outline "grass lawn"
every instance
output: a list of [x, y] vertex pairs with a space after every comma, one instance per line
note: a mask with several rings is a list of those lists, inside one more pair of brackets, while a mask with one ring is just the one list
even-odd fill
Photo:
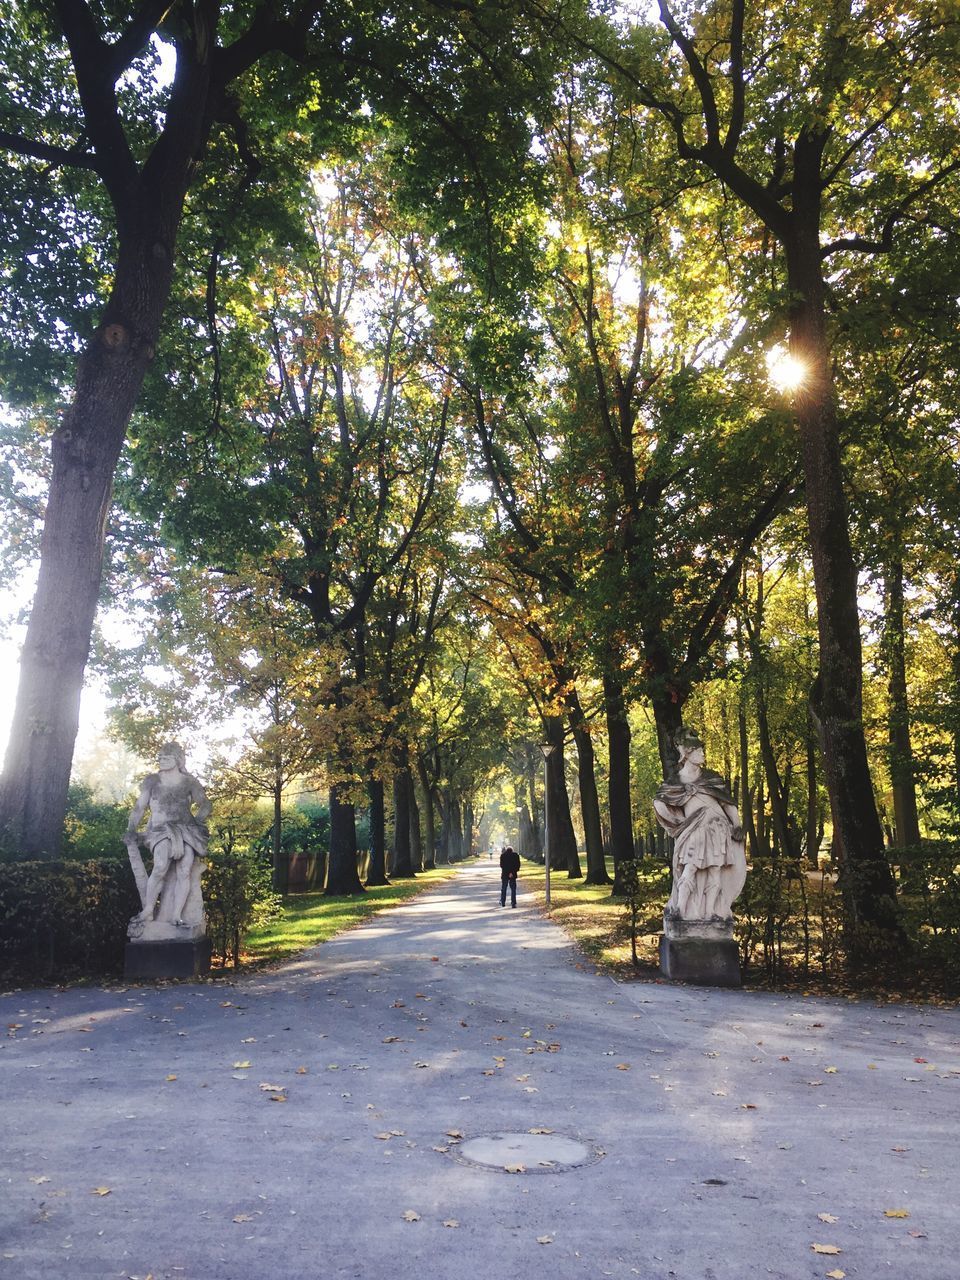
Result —
[[[642, 908], [639, 916], [637, 945], [639, 970], [632, 965], [629, 910], [624, 899], [611, 897], [611, 885], [586, 885], [582, 879], [569, 879], [565, 871], [551, 871], [551, 918], [563, 927], [592, 962], [619, 976], [645, 974], [658, 970], [658, 940], [662, 925], [662, 907], [669, 893], [669, 882], [665, 870], [652, 872], [648, 893], [653, 900], [653, 906]], [[541, 906], [545, 905], [545, 868], [524, 860], [520, 874], [520, 883], [535, 894]], [[612, 882], [613, 872], [612, 861], [608, 860], [607, 870]]]
[[398, 879], [387, 885], [368, 889], [362, 896], [325, 897], [321, 892], [291, 895], [285, 901], [281, 917], [267, 924], [251, 930], [244, 939], [242, 962], [248, 966], [285, 960], [307, 948], [326, 941], [348, 929], [355, 927], [371, 916], [394, 907], [454, 875], [464, 862], [420, 873], [413, 879]]

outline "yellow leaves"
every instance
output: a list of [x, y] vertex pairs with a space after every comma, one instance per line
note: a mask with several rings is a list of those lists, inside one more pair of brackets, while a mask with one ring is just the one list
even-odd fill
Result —
[[550, 1128], [539, 1126], [541, 1127], [531, 1127], [527, 1132], [532, 1135], [551, 1135], [554, 1131]]
[[909, 1210], [902, 1208], [894, 1208], [883, 1210], [885, 1218], [902, 1219], [909, 1218], [910, 1214]]
[[812, 1243], [810, 1247], [814, 1252], [824, 1255], [839, 1255], [842, 1251], [839, 1247], [828, 1244]]
[[245, 1223], [253, 1221], [253, 1216], [245, 1213], [236, 1214], [232, 1219], [234, 1223]]
[[166, 1082], [172, 1082], [177, 1080], [177, 1075], [171, 1073], [166, 1076], [165, 1079]]
[[295, 1074], [300, 1075], [304, 1075], [308, 1074], [308, 1069], [305, 1065], [301, 1065], [296, 1068]]
[[237, 1061], [232, 1064], [233, 1069], [246, 1069], [251, 1067], [252, 1065], [251, 1061], [247, 1060], [243, 1060], [241, 1061]]
[[92, 1189], [91, 1194], [102, 1197], [112, 1194], [112, 1188], [104, 1186], [100, 1186]]
[[627, 1071], [631, 1070], [631, 1064], [625, 1063], [620, 1063], [616, 1065], [616, 1069], [620, 1071]]
[[445, 1131], [447, 1137], [456, 1140], [462, 1140], [465, 1136], [462, 1130], [456, 1129], [449, 1129]]
[[819, 1221], [826, 1223], [833, 1224], [839, 1221], [838, 1217], [829, 1213], [821, 1213], [817, 1215]]
[[825, 1273], [829, 1280], [844, 1280], [846, 1273], [841, 1269], [837, 1268], [826, 1273]]
[[824, 1068], [824, 1074], [837, 1074], [839, 1069], [833, 1066], [828, 1067]]

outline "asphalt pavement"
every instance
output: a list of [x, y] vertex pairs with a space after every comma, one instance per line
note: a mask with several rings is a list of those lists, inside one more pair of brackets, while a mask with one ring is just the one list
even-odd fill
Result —
[[0, 1277], [186, 1280], [464, 1280], [602, 1277], [695, 1280], [915, 1277], [919, 1280], [960, 1278], [960, 1010], [615, 981], [596, 972], [520, 887], [517, 909], [499, 908], [499, 868], [485, 861], [466, 865], [454, 879], [275, 970], [210, 982], [12, 991], [0, 996]]

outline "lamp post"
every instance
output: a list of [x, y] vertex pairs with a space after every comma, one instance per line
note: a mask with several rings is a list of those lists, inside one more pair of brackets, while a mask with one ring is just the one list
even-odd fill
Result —
[[551, 882], [550, 878], [551, 868], [550, 845], [549, 794], [549, 778], [548, 763], [550, 757], [557, 748], [552, 744], [548, 742], [538, 745], [544, 760], [544, 854], [545, 876], [545, 904], [549, 909], [551, 902]]

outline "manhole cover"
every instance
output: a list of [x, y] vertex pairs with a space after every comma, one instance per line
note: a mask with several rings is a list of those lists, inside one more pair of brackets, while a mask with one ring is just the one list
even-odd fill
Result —
[[582, 1167], [597, 1162], [605, 1153], [590, 1143], [558, 1133], [543, 1134], [537, 1133], [502, 1131], [466, 1139], [451, 1151], [457, 1160], [470, 1166], [510, 1173], [558, 1173]]

